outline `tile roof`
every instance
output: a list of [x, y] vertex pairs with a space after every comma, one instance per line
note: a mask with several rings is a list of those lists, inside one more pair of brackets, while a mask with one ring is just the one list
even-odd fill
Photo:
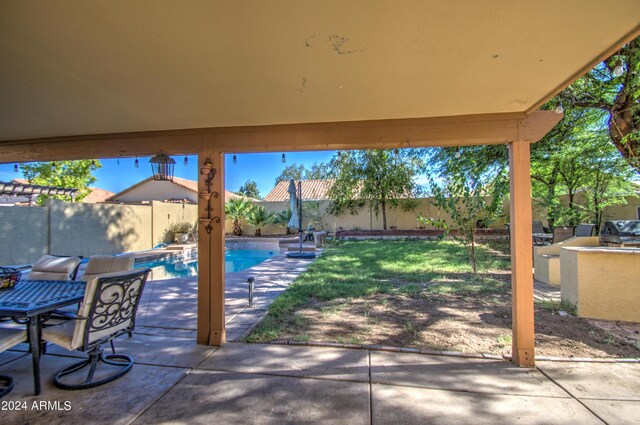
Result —
[[[333, 184], [334, 180], [295, 180], [296, 188], [297, 188], [298, 182], [301, 182], [302, 195], [304, 200], [324, 200], [329, 199], [328, 192]], [[285, 180], [277, 183], [275, 187], [271, 191], [264, 199], [264, 201], [289, 201], [289, 195], [288, 191], [289, 185], [289, 180]]]
[[109, 198], [115, 194], [110, 191], [99, 188], [89, 188], [91, 191], [86, 197], [82, 199], [82, 202], [87, 203], [103, 203]]

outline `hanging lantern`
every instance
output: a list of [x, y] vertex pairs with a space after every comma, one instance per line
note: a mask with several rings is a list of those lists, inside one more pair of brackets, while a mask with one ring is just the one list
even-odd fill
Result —
[[172, 158], [164, 154], [158, 154], [150, 159], [153, 175], [154, 180], [159, 181], [172, 181], [174, 173], [174, 168], [176, 161]]

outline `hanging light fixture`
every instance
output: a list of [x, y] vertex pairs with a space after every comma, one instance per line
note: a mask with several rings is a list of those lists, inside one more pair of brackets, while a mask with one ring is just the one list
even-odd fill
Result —
[[17, 163], [14, 165], [14, 172], [18, 172], [19, 171], [19, 167]]
[[561, 103], [558, 103], [557, 107], [555, 108], [555, 112], [558, 114], [562, 114], [564, 111], [564, 109]]
[[185, 167], [188, 166], [188, 157], [185, 155], [183, 162], [183, 164]]
[[135, 168], [139, 168], [139, 161], [137, 157], [136, 157], [134, 162], [134, 166]]
[[459, 148], [456, 148], [455, 154], [454, 155], [456, 159], [457, 159], [461, 157], [461, 153]]
[[342, 154], [341, 150], [340, 152], [339, 150], [337, 153], [338, 158], [341, 158]]
[[614, 66], [612, 73], [614, 77], [618, 77], [622, 76], [624, 72], [623, 63], [621, 59], [619, 58], [618, 58]]
[[283, 153], [281, 158], [281, 162], [284, 163], [286, 163], [286, 157], [285, 153]]
[[173, 158], [161, 153], [151, 158], [149, 162], [150, 162], [152, 168], [154, 180], [159, 181], [173, 181], [174, 169], [176, 162]]
[[232, 158], [232, 162], [234, 165], [237, 164], [237, 157], [235, 153]]
[[53, 170], [56, 170], [57, 168], [57, 164], [56, 162], [52, 162], [52, 166]]
[[120, 158], [117, 158], [117, 165], [120, 165]]

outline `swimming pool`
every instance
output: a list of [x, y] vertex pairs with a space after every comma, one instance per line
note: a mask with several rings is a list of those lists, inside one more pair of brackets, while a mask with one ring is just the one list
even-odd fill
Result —
[[[197, 275], [198, 271], [197, 264], [197, 254], [190, 258], [174, 257], [167, 257], [135, 264], [135, 268], [150, 268], [152, 271], [148, 280], [156, 280], [189, 277]], [[225, 252], [225, 272], [235, 272], [247, 269], [256, 265], [279, 253], [273, 250], [251, 249], [227, 249]]]

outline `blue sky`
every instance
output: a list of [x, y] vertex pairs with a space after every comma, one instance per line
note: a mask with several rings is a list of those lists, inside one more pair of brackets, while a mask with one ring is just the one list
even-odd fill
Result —
[[[237, 164], [232, 164], [232, 155], [226, 155], [225, 182], [227, 190], [236, 191], [246, 180], [253, 180], [257, 182], [261, 196], [265, 196], [270, 192], [274, 185], [275, 178], [281, 173], [285, 166], [295, 163], [309, 167], [315, 162], [328, 162], [336, 151], [318, 151], [316, 152], [286, 152], [286, 164], [281, 162], [281, 153], [237, 154]], [[102, 167], [94, 173], [98, 180], [93, 186], [108, 190], [116, 193], [142, 180], [151, 176], [151, 168], [149, 162], [149, 157], [139, 157], [139, 168], [134, 167], [134, 158], [123, 158], [119, 160], [113, 159], [100, 159]], [[195, 156], [188, 156], [188, 166], [183, 165], [184, 157], [173, 156], [177, 163], [175, 167], [175, 176], [193, 180], [197, 180], [197, 161]], [[21, 172], [14, 173], [14, 164], [0, 164], [0, 181], [9, 181], [13, 179], [22, 177]]]

